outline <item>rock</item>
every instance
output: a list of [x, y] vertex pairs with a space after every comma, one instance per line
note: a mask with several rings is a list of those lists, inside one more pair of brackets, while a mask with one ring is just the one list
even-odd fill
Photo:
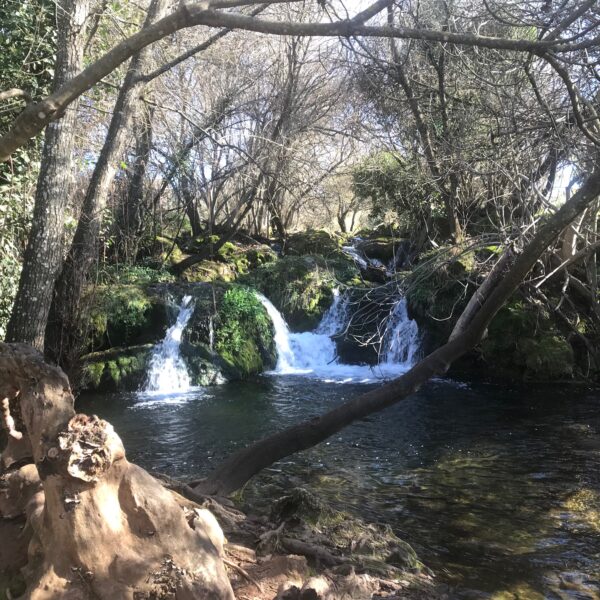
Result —
[[353, 261], [346, 256], [327, 260], [321, 256], [306, 255], [308, 256], [286, 256], [272, 263], [264, 264], [238, 280], [255, 288], [268, 297], [283, 315], [293, 331], [306, 331], [314, 329], [333, 300], [333, 289], [341, 284], [348, 285], [360, 283], [359, 272]]
[[91, 389], [99, 391], [137, 390], [144, 380], [154, 344], [147, 344], [137, 346], [118, 348], [113, 348], [100, 352], [91, 353], [82, 357], [82, 374], [78, 385], [85, 389]]
[[288, 494], [273, 502], [271, 509], [271, 518], [273, 522], [278, 524], [284, 521], [289, 521], [293, 519], [298, 520], [316, 525], [322, 517], [333, 512], [316, 495], [303, 488], [293, 488]]
[[573, 350], [570, 344], [556, 327], [551, 317], [541, 306], [524, 303], [518, 300], [512, 300], [498, 312], [488, 329], [488, 334], [481, 344], [482, 358], [497, 369], [516, 378], [547, 380], [572, 376], [575, 362]]
[[357, 247], [367, 258], [380, 260], [387, 265], [390, 261], [394, 260], [395, 264], [400, 266], [405, 262], [401, 259], [406, 256], [409, 245], [409, 241], [402, 239], [386, 238], [365, 239], [358, 243]]
[[339, 257], [341, 253], [341, 240], [337, 239], [329, 233], [323, 230], [308, 230], [303, 232], [298, 232], [291, 235], [286, 241], [284, 249], [284, 253], [291, 256], [318, 255], [325, 257]]
[[195, 285], [187, 290], [194, 298], [194, 311], [183, 334], [181, 350], [194, 382], [199, 385], [207, 385], [224, 381], [242, 379], [273, 367], [276, 361], [276, 351], [271, 320], [252, 289], [234, 284]]
[[149, 343], [154, 343], [163, 338], [169, 322], [169, 301], [162, 292], [164, 286], [111, 284], [113, 285], [99, 286], [89, 291], [84, 301], [88, 306], [81, 327], [87, 338], [86, 345], [89, 351], [98, 351], [110, 348], [132, 346]]
[[192, 283], [203, 282], [233, 282], [237, 277], [237, 273], [231, 265], [225, 262], [221, 262], [210, 260], [205, 260], [185, 270], [181, 277], [185, 281]]
[[330, 581], [323, 576], [316, 577], [312, 577], [303, 585], [299, 596], [299, 600], [327, 600], [331, 598], [330, 591]]

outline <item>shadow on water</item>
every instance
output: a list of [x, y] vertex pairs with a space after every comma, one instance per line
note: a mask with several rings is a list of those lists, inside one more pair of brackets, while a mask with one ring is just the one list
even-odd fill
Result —
[[[336, 506], [370, 519], [390, 523], [400, 537], [411, 543], [440, 579], [456, 587], [459, 597], [504, 599], [571, 598], [600, 598], [600, 399], [596, 393], [572, 387], [464, 385], [449, 381], [436, 381], [402, 403], [346, 429], [314, 449], [282, 461], [256, 478], [243, 492], [249, 504], [267, 506], [270, 498], [296, 485], [312, 487]], [[179, 476], [196, 477], [203, 474], [230, 452], [278, 429], [320, 413], [372, 387], [355, 384], [339, 385], [290, 376], [260, 378], [255, 381], [201, 389], [180, 396], [161, 398], [125, 394], [82, 398], [79, 408], [109, 419], [123, 438], [130, 458], [149, 468]]]

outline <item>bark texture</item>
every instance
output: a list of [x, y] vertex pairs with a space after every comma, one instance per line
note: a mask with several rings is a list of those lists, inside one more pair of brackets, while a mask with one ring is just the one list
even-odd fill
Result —
[[[51, 122], [46, 131], [36, 192], [32, 225], [25, 254], [18, 290], [7, 329], [6, 340], [29, 343], [38, 349], [43, 350], [46, 324], [52, 298], [52, 291], [62, 260], [64, 240], [64, 224], [65, 214], [74, 184], [72, 156], [77, 115], [77, 102], [68, 107], [60, 118]], [[67, 84], [82, 68], [85, 42], [84, 30], [90, 7], [90, 0], [62, 0], [57, 3], [58, 36], [54, 88], [55, 92]]]
[[[118, 94], [106, 139], [88, 185], [81, 213], [75, 233], [61, 272], [56, 284], [47, 332], [48, 343], [46, 349], [47, 355], [60, 364], [68, 368], [70, 354], [76, 344], [77, 334], [72, 325], [77, 321], [78, 306], [87, 275], [95, 261], [98, 236], [110, 188], [114, 180], [118, 166], [131, 134], [131, 129], [138, 106], [140, 93], [145, 84], [139, 77], [149, 66], [151, 59], [150, 50], [146, 48], [132, 58], [122, 86]], [[146, 28], [164, 15], [168, 6], [167, 0], [153, 0], [149, 8], [146, 20]]]
[[28, 586], [23, 598], [39, 600], [62, 599], [134, 599], [169, 597], [178, 599], [235, 600], [219, 552], [211, 540], [214, 535], [202, 522], [194, 522], [195, 530], [190, 526], [173, 495], [145, 471], [127, 461], [121, 440], [110, 424], [94, 416], [75, 414], [72, 395], [67, 378], [61, 370], [44, 363], [40, 355], [27, 346], [18, 344], [0, 344], [0, 394], [13, 399], [11, 415], [20, 428], [23, 451], [29, 450], [34, 463], [18, 468], [11, 450], [1, 455], [6, 468], [0, 488], [0, 517], [14, 516], [25, 508], [32, 537], [29, 547], [29, 562], [24, 572]]

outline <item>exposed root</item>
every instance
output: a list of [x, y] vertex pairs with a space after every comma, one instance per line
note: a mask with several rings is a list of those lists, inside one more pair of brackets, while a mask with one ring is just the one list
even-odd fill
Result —
[[222, 558], [223, 562], [228, 566], [232, 568], [242, 575], [244, 578], [254, 585], [255, 585], [261, 594], [263, 590], [261, 585], [253, 578], [248, 574], [249, 573], [236, 563], [226, 558]]

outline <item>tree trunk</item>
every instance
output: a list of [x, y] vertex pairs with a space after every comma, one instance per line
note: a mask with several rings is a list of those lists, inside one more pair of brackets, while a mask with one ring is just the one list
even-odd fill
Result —
[[[32, 224], [25, 253], [19, 286], [7, 328], [6, 340], [29, 343], [38, 349], [43, 350], [46, 324], [52, 299], [52, 291], [63, 257], [65, 215], [74, 187], [72, 156], [77, 120], [77, 101], [56, 120], [49, 124], [46, 133], [36, 191]], [[57, 4], [57, 21], [58, 25], [57, 54], [55, 69], [54, 92], [61, 87], [81, 70], [86, 39], [84, 29], [90, 6], [89, 0], [60, 0]]]
[[3, 484], [0, 488], [0, 517], [22, 510], [26, 497], [27, 529], [33, 532], [29, 547], [29, 562], [24, 571], [27, 587], [22, 599], [41, 600], [147, 598], [170, 597], [181, 600], [235, 600], [218, 549], [212, 540], [217, 541], [206, 520], [194, 519], [192, 526], [173, 495], [143, 469], [127, 461], [121, 440], [109, 423], [98, 418], [75, 413], [69, 382], [62, 371], [43, 362], [40, 354], [21, 344], [0, 344], [0, 397], [10, 398], [11, 417], [18, 425], [19, 441], [34, 462], [19, 469], [5, 451], [1, 455], [7, 467], [2, 473]]
[[[50, 318], [48, 322], [46, 352], [49, 357], [67, 369], [75, 360], [72, 354], [77, 352], [77, 344], [79, 337], [77, 330], [79, 306], [87, 276], [96, 259], [97, 245], [104, 207], [130, 132], [141, 89], [145, 84], [136, 78], [149, 66], [150, 48], [145, 48], [131, 60], [125, 79], [117, 98], [107, 136], [87, 189], [82, 210], [71, 246], [64, 263], [62, 271], [56, 285]], [[167, 0], [153, 0], [148, 11], [145, 25], [149, 26], [153, 21], [161, 18], [168, 5]]]
[[[282, 431], [257, 442], [234, 454], [223, 462], [211, 475], [196, 486], [200, 492], [214, 494], [229, 494], [244, 485], [251, 477], [280, 459], [316, 445], [355, 421], [395, 404], [415, 392], [432, 377], [444, 374], [455, 360], [474, 347], [480, 340], [496, 313], [514, 292], [542, 254], [568, 224], [572, 222], [600, 193], [600, 164], [571, 199], [544, 223], [519, 256], [514, 259], [508, 268], [509, 258], [502, 257], [499, 267], [493, 270], [489, 282], [480, 287], [478, 296], [467, 305], [467, 316], [459, 321], [463, 329], [456, 329], [450, 340], [418, 363], [404, 375], [381, 387], [351, 400], [320, 416]], [[473, 307], [478, 305], [479, 309], [475, 311]]]
[[120, 210], [116, 235], [117, 239], [116, 244], [121, 260], [131, 264], [135, 262], [137, 255], [140, 236], [144, 230], [145, 190], [144, 185], [152, 148], [152, 127], [153, 109], [146, 110], [142, 109], [134, 118], [136, 143], [136, 150], [133, 164], [131, 168], [132, 172], [126, 196], [123, 200]]

